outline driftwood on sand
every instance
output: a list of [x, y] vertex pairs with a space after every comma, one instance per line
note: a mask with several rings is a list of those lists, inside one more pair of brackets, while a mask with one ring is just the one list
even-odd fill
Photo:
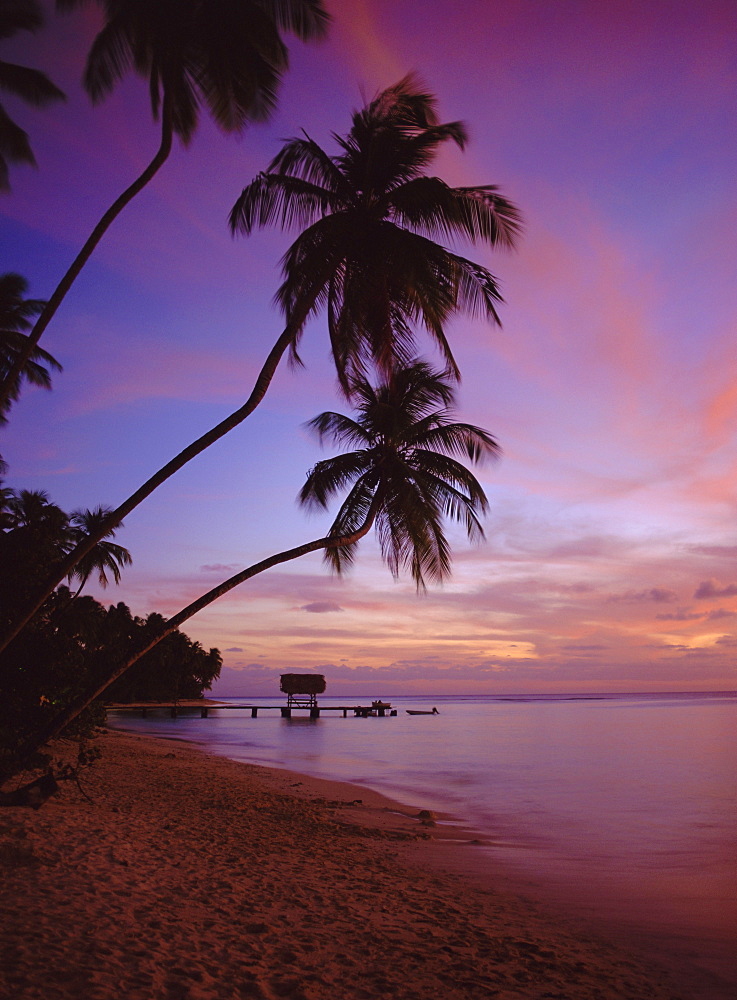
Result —
[[0, 807], [27, 807], [39, 809], [45, 801], [59, 790], [59, 786], [53, 775], [49, 772], [15, 790], [8, 792], [0, 792]]

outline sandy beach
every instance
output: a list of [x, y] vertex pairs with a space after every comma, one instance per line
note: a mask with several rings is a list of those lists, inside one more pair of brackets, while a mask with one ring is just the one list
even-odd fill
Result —
[[[104, 757], [82, 776], [82, 792], [70, 781], [40, 809], [0, 809], [0, 856], [4, 873], [0, 911], [2, 950], [0, 996], [22, 1000], [108, 1000], [202, 1000], [240, 998], [454, 1000], [482, 997], [513, 1000], [688, 1000], [692, 997], [663, 970], [506, 891], [481, 885], [457, 871], [462, 853], [474, 851], [473, 834], [449, 829], [366, 790], [213, 757], [183, 744], [110, 731], [99, 740]], [[442, 865], [450, 851], [453, 864]]]

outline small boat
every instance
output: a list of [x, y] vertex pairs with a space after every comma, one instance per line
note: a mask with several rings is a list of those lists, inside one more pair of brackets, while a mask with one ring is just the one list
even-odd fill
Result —
[[433, 707], [432, 710], [406, 710], [406, 713], [410, 715], [434, 715], [439, 714], [437, 707]]

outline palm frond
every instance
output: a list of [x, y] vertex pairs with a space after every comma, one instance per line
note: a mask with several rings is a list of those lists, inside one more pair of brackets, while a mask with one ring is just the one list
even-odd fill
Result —
[[370, 465], [370, 453], [360, 451], [336, 456], [317, 463], [310, 471], [298, 497], [298, 503], [308, 508], [326, 509], [331, 499], [366, 472]]
[[[119, 544], [106, 540], [114, 536], [123, 523], [119, 523], [116, 527], [109, 529], [105, 537], [99, 541], [86, 555], [82, 557], [68, 575], [69, 580], [76, 579], [81, 582], [80, 591], [92, 573], [96, 573], [98, 581], [103, 588], [108, 586], [108, 572], [112, 574], [113, 579], [116, 584], [120, 583], [122, 567], [132, 564], [132, 558], [128, 550]], [[93, 509], [80, 509], [73, 512], [69, 517], [71, 542], [76, 545], [81, 539], [91, 534], [104, 523], [112, 512], [111, 509], [99, 506]]]
[[39, 70], [6, 62], [0, 60], [0, 88], [9, 92], [22, 99], [33, 106], [42, 107], [52, 101], [65, 99], [65, 94], [50, 80], [48, 76]]
[[333, 194], [327, 190], [308, 180], [279, 174], [260, 173], [242, 192], [229, 214], [230, 233], [248, 235], [256, 228], [261, 228], [274, 223], [286, 230], [296, 227], [303, 228], [311, 225], [335, 209]]
[[444, 478], [434, 477], [426, 471], [423, 475], [423, 484], [426, 491], [435, 497], [435, 501], [442, 515], [446, 518], [461, 524], [464, 528], [470, 542], [478, 544], [484, 540], [484, 533], [479, 515], [487, 512], [488, 506], [485, 495], [482, 504], [475, 497], [470, 497], [460, 489], [449, 484]]
[[451, 422], [442, 415], [432, 415], [414, 425], [411, 441], [413, 447], [467, 458], [478, 465], [486, 460], [500, 457], [501, 450], [495, 438], [483, 429], [476, 426], [459, 422]]
[[419, 178], [437, 157], [441, 146], [447, 142], [454, 142], [460, 149], [464, 149], [467, 141], [467, 131], [464, 123], [459, 121], [436, 125], [408, 135], [383, 129], [374, 141], [376, 159], [385, 161], [381, 168], [384, 179], [384, 190], [389, 191]]
[[449, 254], [455, 271], [456, 304], [470, 315], [485, 318], [501, 327], [501, 321], [496, 306], [504, 301], [499, 288], [497, 280], [486, 268], [456, 254]]
[[24, 277], [14, 272], [8, 272], [0, 275], [0, 329], [10, 329], [23, 332], [31, 327], [31, 320], [41, 312], [46, 304], [44, 300], [23, 298], [28, 288], [28, 282]]
[[290, 32], [303, 41], [318, 40], [325, 37], [332, 19], [319, 0], [261, 0], [271, 15], [280, 28]]
[[354, 126], [356, 121], [376, 121], [402, 129], [424, 129], [438, 124], [437, 99], [426, 87], [420, 76], [415, 72], [410, 72], [397, 82], [380, 92], [361, 111], [353, 113]]
[[[7, 381], [19, 358], [24, 356], [30, 336], [24, 332], [31, 326], [31, 319], [41, 311], [45, 303], [39, 300], [23, 299], [28, 284], [23, 277], [14, 273], [0, 274], [0, 380]], [[48, 390], [51, 386], [51, 371], [61, 372], [62, 366], [51, 354], [36, 345], [30, 353], [12, 384], [8, 384], [6, 389], [7, 397], [5, 405], [0, 408], [0, 423], [5, 423], [8, 404], [18, 399], [23, 382]]]
[[300, 178], [332, 193], [336, 198], [336, 203], [342, 207], [351, 200], [352, 192], [343, 175], [332, 158], [305, 132], [303, 137], [295, 137], [287, 141], [268, 166], [266, 173]]
[[83, 80], [85, 88], [95, 104], [109, 95], [114, 87], [135, 64], [133, 41], [130, 31], [116, 19], [107, 23], [95, 38], [87, 58]]
[[[218, 126], [225, 132], [241, 132], [250, 121], [266, 121], [275, 109], [281, 78], [288, 65], [288, 51], [279, 31], [289, 31], [308, 41], [323, 36], [329, 19], [321, 0], [223, 0], [125, 3], [98, 0], [108, 17], [89, 54], [84, 83], [94, 101], [102, 100], [130, 68], [148, 80], [153, 115], [156, 119], [164, 107], [175, 132], [186, 145], [196, 130], [201, 105], [205, 105]], [[83, 5], [84, 0], [59, 0], [61, 10]]]
[[425, 590], [427, 580], [441, 582], [450, 573], [450, 557], [449, 548], [442, 531], [441, 512], [434, 502], [434, 498], [421, 489], [415, 477], [405, 481], [390, 492], [382, 508], [381, 517], [377, 519], [377, 530], [382, 553], [392, 574], [396, 577], [404, 570], [409, 570], [418, 590]]
[[185, 52], [191, 52], [191, 77], [194, 91], [201, 91], [218, 126], [225, 132], [237, 132], [242, 130], [247, 121], [267, 121], [276, 107], [278, 90], [282, 76], [288, 65], [288, 51], [279, 33], [279, 25], [265, 3], [251, 2], [234, 3], [230, 0], [209, 0], [201, 10], [195, 6], [192, 19], [193, 31], [187, 34]]
[[370, 445], [370, 437], [364, 426], [353, 419], [344, 415], [331, 411], [325, 411], [303, 425], [316, 433], [321, 443], [328, 437], [333, 443], [357, 446]]
[[[329, 537], [342, 538], [353, 534], [368, 521], [376, 504], [376, 478], [370, 474], [365, 474], [358, 479], [345, 499], [329, 531]], [[357, 550], [357, 542], [324, 549], [323, 559], [338, 576], [343, 573], [353, 564]]]
[[40, 4], [34, 0], [5, 0], [0, 7], [0, 39], [10, 38], [18, 32], [25, 30], [33, 33], [42, 26], [43, 16]]
[[282, 265], [285, 278], [274, 299], [285, 314], [287, 323], [293, 324], [298, 316], [301, 326], [311, 314], [327, 305], [332, 284], [341, 266], [341, 252], [347, 220], [340, 215], [331, 215], [311, 226], [296, 239], [282, 259]]
[[[318, 463], [310, 473], [299, 499], [304, 504], [324, 508], [332, 497], [350, 485], [350, 491], [329, 531], [332, 536], [349, 535], [366, 522], [369, 509], [375, 514], [375, 526], [383, 558], [394, 576], [408, 570], [420, 591], [430, 582], [442, 582], [450, 573], [450, 548], [444, 530], [444, 519], [462, 523], [471, 542], [484, 539], [480, 517], [488, 508], [488, 500], [477, 478], [455, 455], [477, 463], [498, 453], [498, 444], [489, 433], [475, 425], [453, 421], [451, 407], [454, 396], [447, 372], [437, 371], [423, 361], [413, 358], [406, 367], [397, 370], [375, 387], [365, 377], [354, 375], [350, 383], [350, 396], [357, 412], [354, 418], [327, 411], [306, 425], [320, 436], [348, 444], [359, 443], [360, 449]], [[338, 547], [325, 553], [325, 559], [339, 572], [352, 563], [356, 549]]]
[[331, 156], [309, 136], [289, 139], [265, 171], [243, 190], [230, 215], [231, 230], [244, 233], [273, 222], [284, 228], [307, 226], [283, 257], [283, 280], [275, 298], [289, 322], [326, 307], [331, 350], [342, 392], [350, 399], [352, 380], [365, 377], [376, 367], [384, 376], [410, 363], [416, 352], [418, 330], [425, 332], [443, 357], [448, 378], [461, 378], [445, 329], [450, 317], [462, 311], [499, 324], [497, 308], [502, 299], [496, 278], [487, 270], [444, 246], [456, 240], [511, 247], [520, 231], [519, 211], [492, 185], [454, 188], [424, 172], [443, 144], [451, 140], [463, 148], [468, 137], [463, 122], [440, 123], [435, 98], [412, 73], [353, 114], [347, 135], [332, 135], [340, 152]]
[[7, 162], [15, 163], [25, 163], [35, 166], [36, 162], [35, 157], [31, 148], [27, 133], [14, 122], [0, 104], [0, 190], [7, 190], [9, 186]]
[[494, 185], [471, 187], [460, 187], [453, 189], [461, 211], [466, 217], [465, 230], [472, 240], [481, 240], [493, 246], [499, 245], [514, 248], [523, 228], [522, 214], [515, 205], [499, 193], [499, 188]]
[[385, 196], [386, 211], [401, 225], [410, 226], [419, 232], [432, 238], [441, 237], [450, 240], [461, 238], [474, 243], [484, 242], [491, 246], [514, 247], [522, 226], [520, 213], [512, 203], [499, 194], [497, 186], [461, 187], [452, 188], [438, 177], [418, 176], [387, 192]]

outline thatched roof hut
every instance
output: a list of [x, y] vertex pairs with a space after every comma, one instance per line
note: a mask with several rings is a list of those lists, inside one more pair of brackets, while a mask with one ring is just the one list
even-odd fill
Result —
[[324, 693], [326, 689], [326, 683], [324, 675], [315, 673], [291, 673], [281, 675], [280, 686], [281, 691], [289, 695], [315, 695]]

